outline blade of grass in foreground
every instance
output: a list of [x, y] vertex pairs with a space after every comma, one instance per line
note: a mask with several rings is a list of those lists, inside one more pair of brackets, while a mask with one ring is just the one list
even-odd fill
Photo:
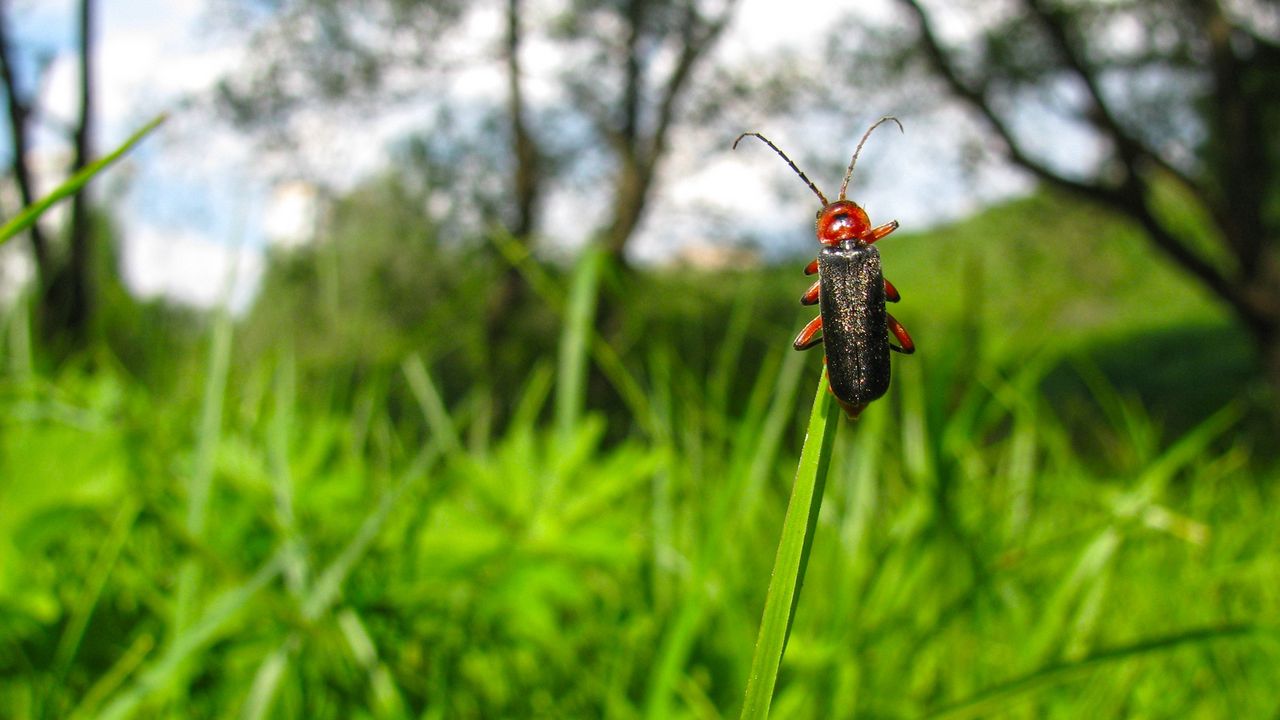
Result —
[[0, 228], [0, 245], [29, 226], [52, 205], [74, 194], [96, 175], [120, 158], [164, 121], [168, 116], [161, 114], [142, 127], [111, 153], [89, 164], [51, 192], [22, 210]]
[[752, 660], [742, 715], [743, 719], [767, 717], [800, 591], [819, 512], [839, 416], [839, 407], [830, 400], [824, 371], [819, 383], [785, 519], [767, 594], [761, 626]]

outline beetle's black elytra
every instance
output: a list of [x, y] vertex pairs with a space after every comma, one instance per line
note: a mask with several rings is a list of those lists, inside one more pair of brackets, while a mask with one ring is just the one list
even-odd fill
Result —
[[834, 395], [848, 406], [861, 408], [885, 394], [890, 382], [890, 351], [887, 339], [888, 325], [880, 255], [874, 247], [858, 241], [846, 241], [838, 247], [823, 247], [818, 255], [820, 282], [820, 307], [829, 382]]

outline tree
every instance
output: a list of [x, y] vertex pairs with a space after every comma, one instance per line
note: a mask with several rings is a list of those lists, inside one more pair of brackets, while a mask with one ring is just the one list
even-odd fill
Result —
[[[65, 352], [82, 348], [89, 336], [94, 304], [92, 264], [95, 258], [94, 231], [87, 194], [83, 190], [73, 197], [65, 241], [65, 252], [53, 246], [45, 229], [36, 221], [28, 231], [37, 273], [38, 321], [43, 338]], [[8, 108], [9, 132], [13, 155], [10, 166], [22, 203], [29, 206], [36, 198], [33, 173], [30, 165], [31, 133], [38, 115], [36, 93], [21, 88], [14, 61], [15, 49], [7, 21], [7, 7], [0, 3], [0, 80]], [[71, 134], [73, 157], [69, 175], [83, 169], [92, 159], [92, 136], [94, 116], [94, 65], [95, 9], [93, 0], [81, 0], [78, 8], [79, 114]]]
[[[587, 2], [580, 0], [558, 36], [570, 44], [587, 44], [588, 65], [566, 73], [565, 81], [577, 106], [582, 108], [613, 158], [614, 174], [610, 211], [603, 232], [604, 247], [618, 260], [641, 222], [674, 129], [681, 121], [681, 104], [694, 88], [694, 75], [726, 27], [736, 7], [736, 0], [727, 0], [715, 6], [690, 0], [685, 2], [656, 2], [649, 0], [625, 0], [621, 2]], [[607, 31], [610, 25], [623, 27], [621, 35]]]
[[[621, 264], [646, 211], [673, 133], [688, 116], [684, 101], [697, 87], [695, 76], [730, 19], [737, 0], [572, 0], [550, 13], [532, 14], [523, 0], [465, 5], [454, 0], [375, 0], [363, 3], [296, 0], [284, 3], [273, 22], [256, 38], [253, 65], [222, 83], [222, 102], [244, 126], [266, 129], [275, 137], [289, 138], [288, 118], [298, 110], [311, 111], [322, 101], [328, 109], [363, 101], [370, 113], [389, 112], [394, 104], [424, 108], [419, 147], [425, 181], [449, 200], [449, 213], [471, 207], [470, 224], [451, 223], [459, 236], [477, 241], [499, 225], [524, 247], [532, 247], [541, 230], [547, 202], [564, 179], [606, 168], [611, 180], [593, 185], [592, 194], [603, 210], [601, 223], [587, 234]], [[498, 369], [511, 365], [509, 355], [529, 320], [523, 280], [517, 270], [498, 260], [493, 265], [503, 269], [479, 301], [484, 313], [492, 383], [511, 383]], [[502, 73], [505, 97], [461, 97], [452, 78], [477, 68]], [[559, 71], [537, 77], [541, 93], [531, 94], [524, 56], [533, 42], [563, 58]], [[454, 33], [478, 16], [488, 18], [498, 12], [504, 30], [486, 45]]]
[[[488, 13], [495, 8], [479, 3], [468, 6], [445, 0], [392, 1], [352, 4], [315, 0], [293, 0], [277, 12], [277, 20], [255, 39], [254, 65], [227, 79], [220, 87], [223, 103], [242, 124], [282, 130], [282, 119], [299, 108], [378, 97], [402, 103], [429, 94], [441, 104], [464, 102], [449, 95], [449, 78], [461, 68], [487, 64], [502, 69], [506, 82], [506, 98], [488, 109], [503, 116], [503, 143], [485, 137], [491, 173], [503, 177], [503, 197], [484, 220], [498, 219], [521, 241], [536, 233], [550, 184], [579, 164], [604, 158], [612, 173], [605, 223], [596, 232], [610, 252], [620, 258], [642, 219], [660, 164], [683, 117], [682, 102], [696, 89], [695, 76], [732, 16], [737, 0], [574, 0], [555, 14], [530, 21], [521, 0], [503, 2], [504, 33], [493, 53], [466, 42], [467, 56], [455, 57], [448, 38], [471, 13]], [[527, 35], [551, 39], [566, 61], [554, 82], [562, 92], [558, 105], [530, 102], [521, 54]], [[570, 141], [562, 141], [565, 126], [574, 127]]]
[[[1229, 8], [1213, 0], [1128, 0], [1111, 4], [1074, 0], [1019, 0], [997, 15], [989, 4], [969, 3], [941, 8], [916, 0], [896, 0], [914, 26], [914, 36], [883, 30], [875, 52], [896, 79], [925, 76], [941, 84], [945, 94], [972, 110], [997, 141], [1003, 157], [1044, 183], [1067, 191], [1135, 221], [1155, 247], [1223, 301], [1257, 342], [1264, 371], [1273, 387], [1280, 390], [1280, 39], [1266, 26], [1264, 9], [1240, 3]], [[1045, 158], [1032, 137], [1017, 128], [1034, 112], [1055, 114], [1090, 134], [1106, 152], [1086, 172], [1067, 170]], [[1187, 221], [1188, 214], [1203, 214], [1203, 222]]]

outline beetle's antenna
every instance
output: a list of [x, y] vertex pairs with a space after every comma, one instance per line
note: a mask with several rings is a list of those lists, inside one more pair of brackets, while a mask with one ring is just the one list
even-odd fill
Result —
[[857, 146], [841, 186], [838, 200], [844, 200], [851, 177], [859, 155], [866, 141], [872, 132], [879, 126], [887, 121], [892, 121], [897, 124], [901, 132], [906, 133], [902, 125], [896, 117], [888, 116], [881, 118], [876, 122], [865, 132]]
[[764, 142], [788, 163], [788, 164], [820, 199], [824, 206], [829, 204], [827, 199], [824, 195], [810, 179], [797, 166], [786, 154], [768, 139], [758, 132], [748, 132], [740, 135], [733, 143], [733, 149], [736, 149], [737, 145], [744, 137], [753, 136]]

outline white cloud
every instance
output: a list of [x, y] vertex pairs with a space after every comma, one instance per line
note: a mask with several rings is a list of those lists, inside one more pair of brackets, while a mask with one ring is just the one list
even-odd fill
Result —
[[270, 201], [264, 213], [264, 230], [267, 238], [274, 245], [285, 248], [294, 248], [304, 245], [313, 238], [316, 230], [319, 210], [319, 192], [313, 184], [303, 181], [292, 181], [278, 184], [272, 192]]
[[264, 271], [264, 256], [260, 249], [225, 244], [193, 232], [182, 230], [165, 230], [149, 225], [139, 225], [129, 234], [124, 244], [123, 265], [125, 280], [133, 291], [143, 297], [165, 296], [181, 302], [204, 307], [224, 305], [236, 313], [247, 308]]

